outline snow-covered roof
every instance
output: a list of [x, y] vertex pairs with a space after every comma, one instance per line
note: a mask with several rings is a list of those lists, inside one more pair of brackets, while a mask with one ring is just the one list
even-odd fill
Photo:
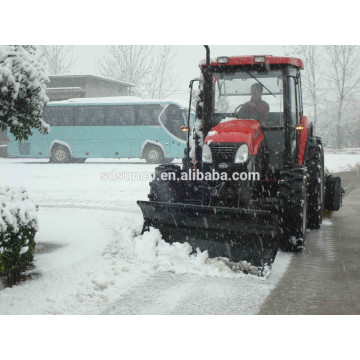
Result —
[[54, 88], [50, 87], [47, 87], [47, 90], [84, 90], [80, 87], [52, 87]]
[[51, 78], [91, 78], [99, 80], [102, 80], [115, 83], [122, 85], [134, 87], [136, 85], [134, 84], [129, 82], [118, 80], [108, 78], [94, 75], [48, 75], [49, 79], [51, 80]]
[[103, 104], [111, 104], [115, 105], [117, 104], [121, 105], [142, 104], [176, 104], [184, 108], [188, 108], [189, 104], [183, 100], [179, 99], [180, 100], [153, 99], [144, 99], [139, 97], [131, 96], [115, 96], [113, 97], [108, 97], [86, 98], [75, 98], [66, 100], [56, 101], [52, 101], [47, 104], [50, 105], [54, 105], [77, 104], [96, 105]]

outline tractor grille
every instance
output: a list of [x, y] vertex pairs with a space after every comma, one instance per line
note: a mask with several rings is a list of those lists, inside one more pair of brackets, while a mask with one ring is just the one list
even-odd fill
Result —
[[211, 147], [213, 158], [213, 162], [217, 163], [231, 161], [233, 158], [235, 149], [235, 145], [231, 145], [223, 146], [214, 145]]

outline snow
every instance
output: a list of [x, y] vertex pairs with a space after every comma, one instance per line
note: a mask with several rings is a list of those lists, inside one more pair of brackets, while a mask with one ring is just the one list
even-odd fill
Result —
[[175, 103], [186, 109], [189, 105], [189, 103], [181, 99], [174, 98], [170, 100], [158, 99], [144, 99], [139, 97], [133, 96], [115, 96], [111, 97], [107, 97], [87, 98], [74, 98], [66, 100], [56, 101], [52, 101], [48, 104], [55, 105], [60, 105], [72, 103], [91, 104], [98, 104], [96, 103], [103, 104], [136, 104], [140, 103], [147, 104], [163, 104], [163, 105], [171, 103]]
[[360, 149], [343, 149], [339, 150], [329, 149], [325, 149], [324, 160], [325, 158], [325, 168], [331, 173], [347, 171], [352, 171], [359, 170], [360, 164]]
[[168, 244], [163, 241], [158, 231], [154, 229], [142, 236], [140, 232], [142, 227], [142, 214], [135, 200], [146, 200], [149, 188], [148, 181], [100, 181], [100, 173], [114, 170], [126, 172], [153, 172], [155, 167], [136, 160], [88, 160], [83, 164], [50, 164], [41, 159], [0, 159], [0, 183], [25, 187], [33, 200], [39, 205], [38, 217], [39, 231], [36, 236], [37, 248], [35, 256], [35, 268], [32, 272], [33, 279], [0, 291], [0, 313], [5, 314], [199, 314], [249, 314], [256, 313], [267, 296], [280, 279], [291, 259], [291, 254], [279, 253], [269, 276], [264, 278], [231, 270], [225, 259], [209, 259], [206, 252], [191, 254], [187, 244]]
[[[149, 189], [148, 181], [101, 181], [100, 173], [113, 171], [122, 172], [153, 172], [155, 167], [136, 159], [104, 159], [88, 160], [83, 164], [51, 164], [43, 159], [0, 159], [0, 184], [10, 184], [14, 188], [25, 187], [32, 200], [39, 205], [38, 217], [39, 231], [36, 236], [37, 246], [33, 279], [11, 288], [0, 289], [0, 314], [255, 314], [285, 273], [293, 254], [279, 252], [268, 277], [260, 277], [231, 270], [225, 258], [209, 259], [206, 252], [191, 254], [187, 244], [168, 244], [163, 241], [158, 231], [154, 229], [140, 236], [142, 225], [142, 214], [135, 200], [146, 200]], [[331, 169], [339, 168], [344, 160], [352, 167], [359, 161], [359, 154], [326, 154], [325, 159], [326, 166]], [[324, 226], [332, 226], [325, 219]]]

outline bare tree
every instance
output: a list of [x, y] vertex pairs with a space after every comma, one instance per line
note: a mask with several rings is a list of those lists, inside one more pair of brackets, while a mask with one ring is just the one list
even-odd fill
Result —
[[129, 82], [135, 85], [134, 90], [135, 94], [152, 98], [156, 97], [163, 98], [172, 94], [175, 86], [175, 80], [171, 73], [173, 57], [171, 51], [171, 47], [167, 46], [162, 46], [158, 52], [155, 46], [135, 45], [119, 45], [115, 46], [107, 46], [107, 55], [97, 64], [102, 75], [110, 78]]
[[150, 75], [149, 88], [149, 98], [165, 98], [173, 94], [176, 81], [172, 73], [173, 64], [174, 56], [171, 52], [171, 46], [163, 46], [155, 57], [153, 64], [152, 70]]
[[322, 80], [322, 72], [323, 70], [321, 56], [321, 47], [312, 45], [302, 45], [295, 48], [295, 51], [305, 63], [305, 67], [302, 79], [303, 90], [305, 97], [309, 99], [313, 112], [313, 128], [315, 133], [318, 117], [318, 104], [320, 92], [320, 84]]
[[321, 93], [321, 89], [320, 85], [323, 79], [323, 64], [321, 50], [321, 46], [307, 45], [301, 45], [299, 46], [284, 46], [284, 49], [287, 56], [299, 56], [304, 62], [304, 70], [302, 73], [302, 84], [304, 104], [309, 105], [311, 107], [313, 115], [313, 128], [315, 132], [318, 121], [318, 110]]
[[146, 79], [150, 74], [151, 70], [151, 61], [152, 49], [150, 46], [134, 45], [118, 45], [116, 46], [107, 46], [107, 54], [98, 64], [101, 74], [109, 78], [130, 82], [135, 85], [135, 92], [139, 93], [139, 89], [145, 85]]
[[358, 46], [348, 45], [327, 46], [327, 53], [331, 70], [329, 80], [336, 95], [337, 115], [336, 122], [336, 143], [338, 148], [342, 147], [341, 130], [343, 117], [346, 104], [351, 98], [356, 91], [357, 86], [360, 81], [360, 74], [359, 70], [360, 60], [360, 54]]
[[64, 74], [70, 71], [71, 68], [76, 60], [76, 58], [73, 54], [73, 46], [67, 45], [41, 45], [40, 49], [43, 55], [44, 60], [48, 75]]

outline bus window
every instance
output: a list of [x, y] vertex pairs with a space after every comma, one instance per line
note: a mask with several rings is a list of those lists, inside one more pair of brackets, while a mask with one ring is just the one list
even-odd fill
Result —
[[110, 126], [120, 126], [118, 125], [128, 126], [135, 125], [135, 116], [134, 107], [132, 106], [125, 105], [121, 105], [119, 106], [108, 106], [108, 110], [107, 125]]
[[43, 112], [42, 117], [45, 122], [51, 126], [54, 126], [54, 114], [53, 107], [46, 106], [43, 110]]
[[158, 119], [160, 114], [163, 108], [159, 105], [140, 105], [136, 107], [138, 112], [137, 121], [137, 125], [149, 125], [154, 126], [159, 125], [159, 123]]
[[75, 108], [74, 106], [74, 111], [75, 125], [78, 126], [104, 126], [105, 124], [105, 108], [102, 106], [76, 106]]
[[59, 106], [52, 106], [50, 107], [45, 107], [43, 111], [43, 117], [45, 122], [47, 123], [51, 126], [72, 126], [74, 125], [73, 120], [73, 110], [71, 107]]
[[177, 137], [183, 140], [186, 140], [186, 133], [181, 130], [181, 129], [186, 123], [186, 117], [184, 111], [179, 108], [178, 106], [171, 104], [165, 109], [165, 110], [162, 114], [160, 120], [167, 130]]

